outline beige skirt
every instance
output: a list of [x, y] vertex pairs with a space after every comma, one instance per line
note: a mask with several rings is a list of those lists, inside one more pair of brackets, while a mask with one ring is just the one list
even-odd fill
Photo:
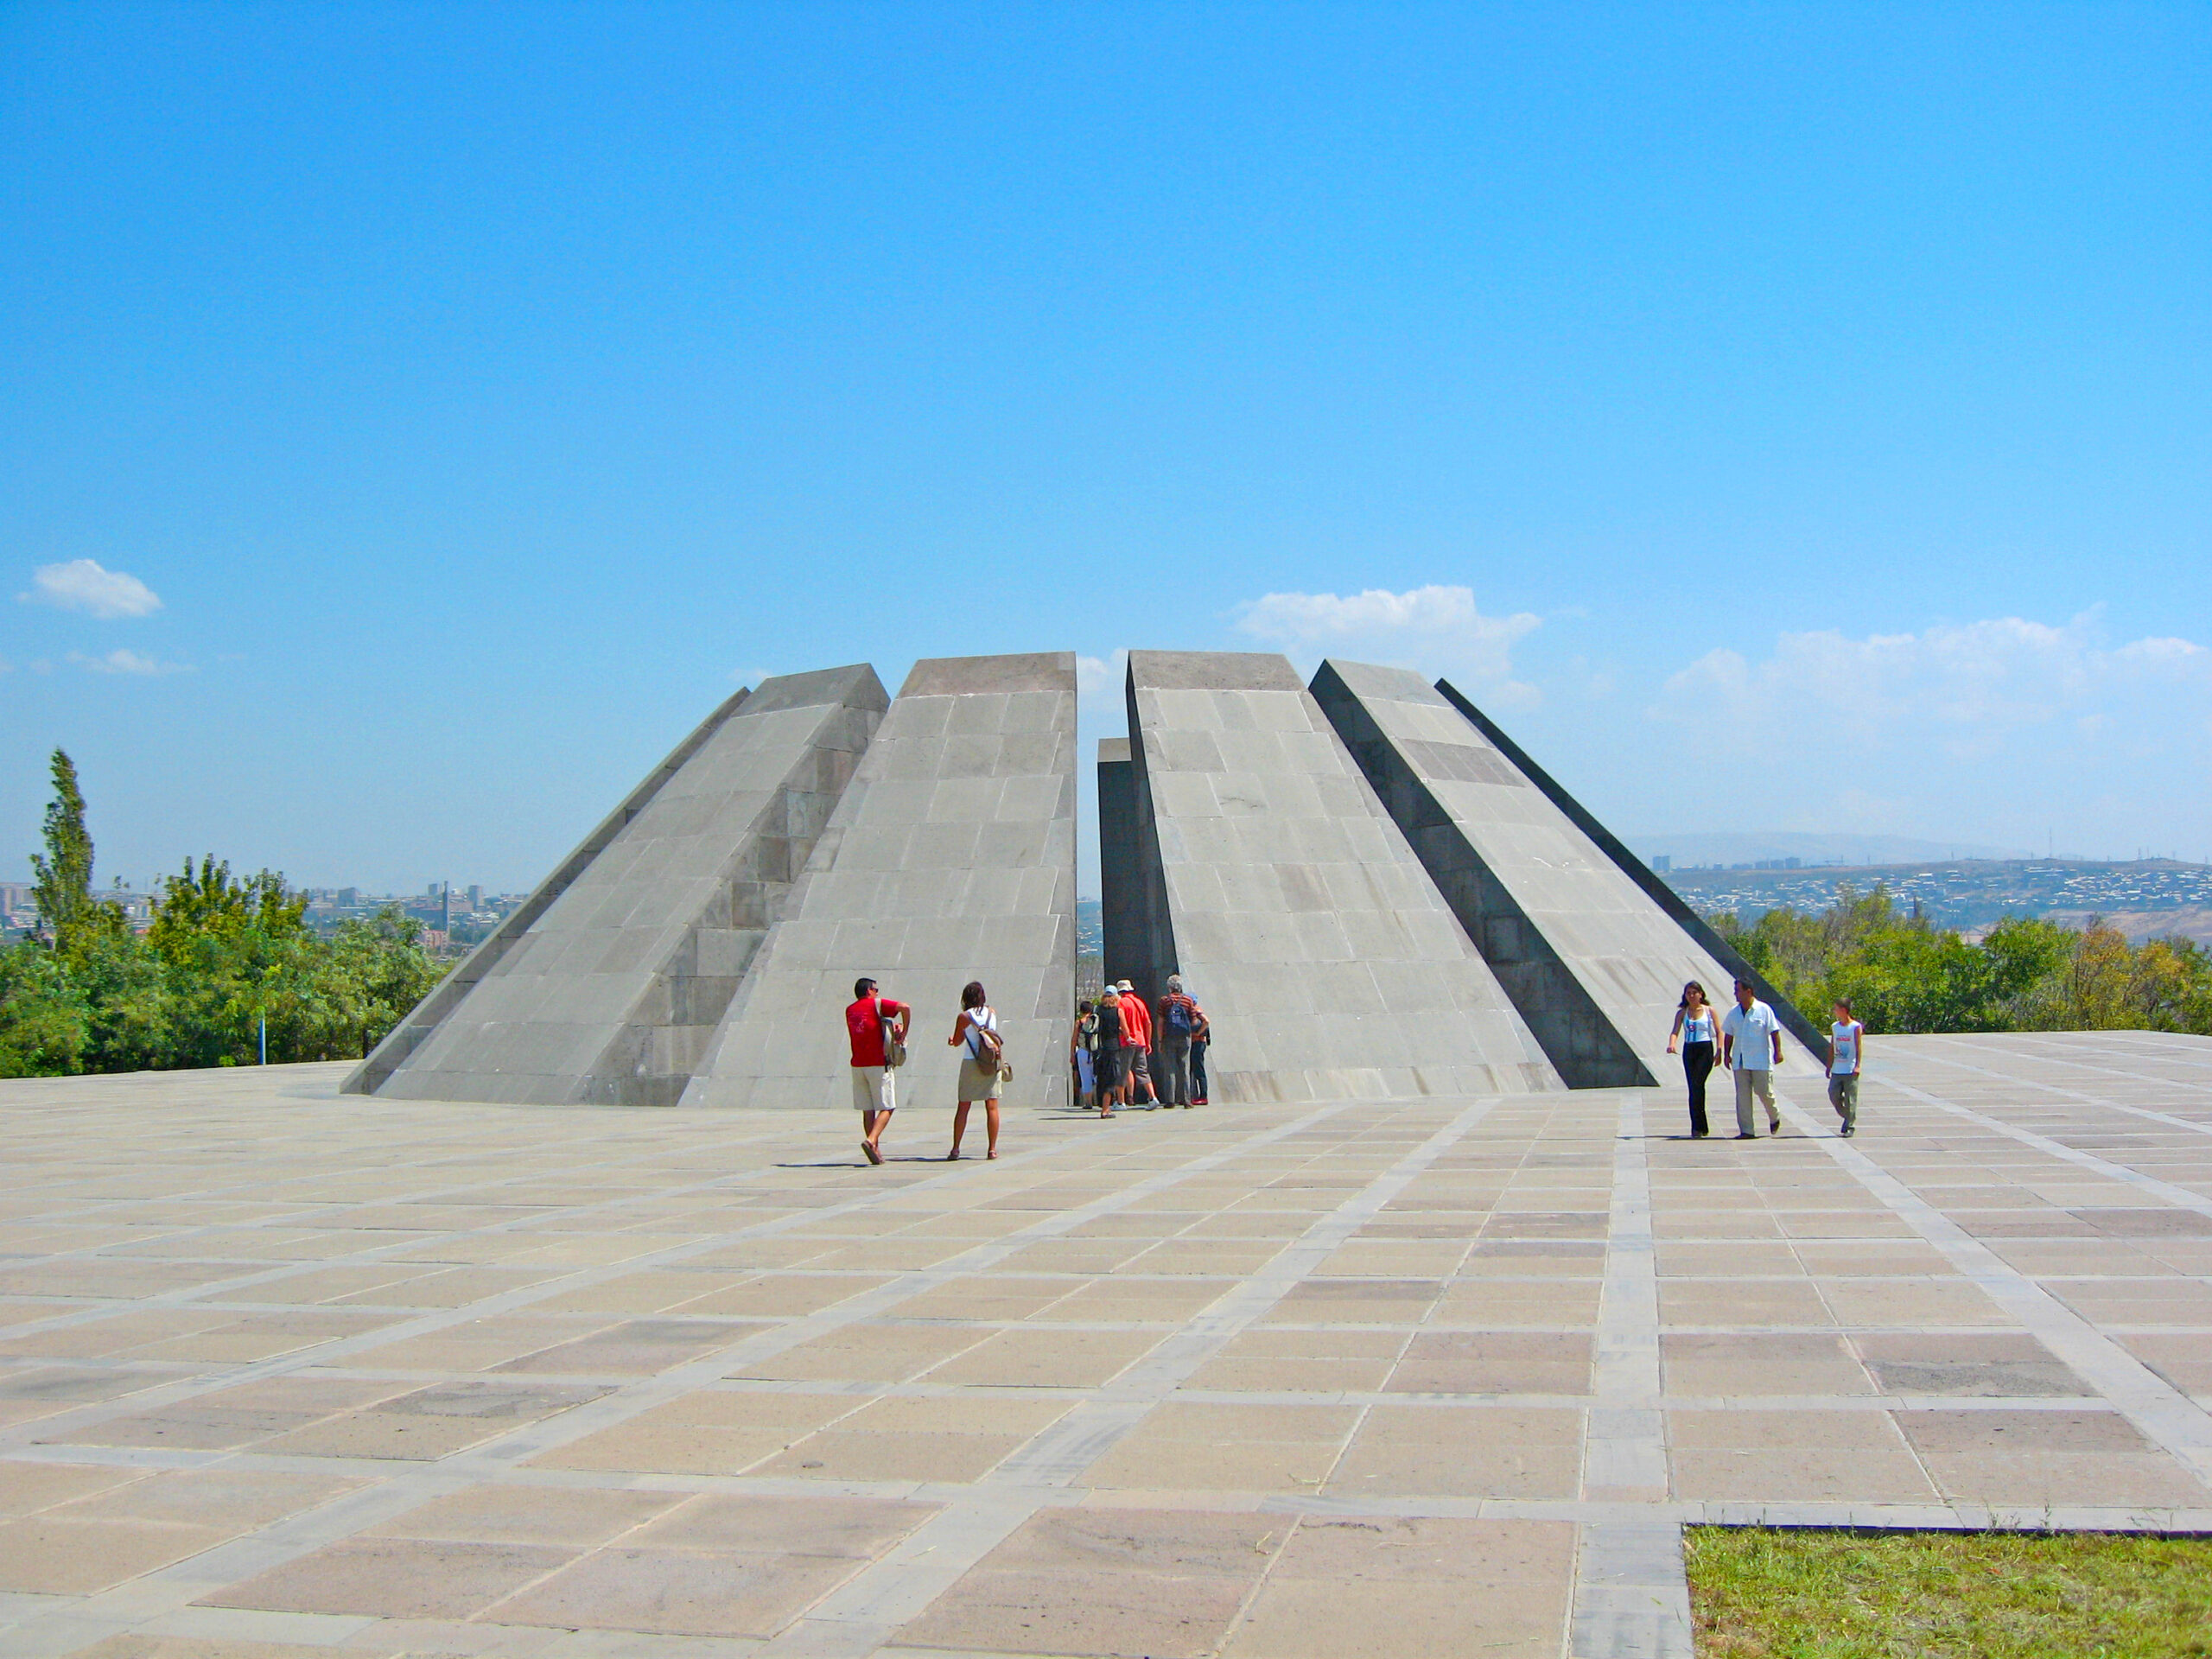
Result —
[[988, 1071], [971, 1057], [964, 1055], [960, 1063], [957, 1100], [963, 1101], [995, 1100], [1000, 1096], [1001, 1084], [998, 1068], [994, 1067]]

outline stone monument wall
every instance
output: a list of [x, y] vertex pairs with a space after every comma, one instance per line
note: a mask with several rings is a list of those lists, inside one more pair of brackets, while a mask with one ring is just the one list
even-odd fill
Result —
[[931, 659], [918, 663], [892, 706], [683, 1099], [685, 1104], [785, 1108], [850, 1107], [849, 1059], [842, 1014], [857, 976], [874, 976], [884, 995], [916, 1007], [909, 1064], [898, 1080], [899, 1104], [947, 1110], [955, 1099], [958, 1052], [947, 1046], [966, 981], [981, 980], [1001, 1018], [1015, 1075], [1006, 1098], [1027, 1105], [1065, 1104], [1075, 963], [1075, 657], [1062, 654]]
[[888, 700], [871, 668], [861, 665], [776, 678], [719, 709], [348, 1079], [347, 1089], [401, 1097], [548, 1103], [669, 1104], [677, 1099], [859, 762]]
[[1160, 899], [1173, 952], [1154, 967], [1178, 966], [1215, 1027], [1208, 1071], [1219, 1100], [1286, 1100], [1514, 1093], [1562, 1089], [1563, 1081], [1493, 974], [1471, 944], [1312, 696], [1281, 656], [1138, 652], [1129, 657], [1130, 728], [1140, 820], [1149, 820], [1159, 861]]

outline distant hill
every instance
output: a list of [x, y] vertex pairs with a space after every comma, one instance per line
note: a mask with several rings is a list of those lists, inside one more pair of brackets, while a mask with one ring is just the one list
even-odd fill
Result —
[[2078, 926], [2090, 916], [2101, 916], [2134, 939], [2172, 932], [2212, 942], [2212, 867], [2164, 860], [2123, 861], [2037, 859], [2005, 861], [1907, 861], [1876, 867], [1758, 869], [1675, 868], [1663, 878], [1690, 904], [1703, 913], [1733, 912], [1747, 922], [1777, 906], [1815, 912], [1830, 906], [1844, 887], [1863, 894], [1880, 886], [1902, 907], [1916, 907], [1936, 924], [1976, 933], [2005, 916], [2043, 916]]
[[1669, 856], [1676, 866], [1746, 864], [1794, 857], [1807, 864], [1837, 864], [1862, 868], [1955, 859], [2018, 859], [2035, 856], [2031, 851], [1966, 842], [1939, 842], [1898, 836], [1767, 831], [1740, 831], [1625, 837], [1634, 851], [1647, 861], [1656, 856]]

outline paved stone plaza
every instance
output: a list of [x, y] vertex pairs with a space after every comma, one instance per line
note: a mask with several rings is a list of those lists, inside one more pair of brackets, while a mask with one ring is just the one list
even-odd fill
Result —
[[902, 1111], [885, 1169], [859, 1167], [851, 1114], [472, 1106], [335, 1096], [344, 1066], [0, 1084], [10, 1184], [0, 1244], [0, 1654], [173, 1656], [327, 1654], [1545, 1656], [1687, 1651], [1676, 1528], [1684, 1520], [2212, 1529], [2212, 1042], [2145, 1033], [1877, 1040], [1859, 1139], [1834, 1139], [1816, 1076], [1792, 1052], [1783, 1140], [1687, 1141], [1676, 1088], [1139, 1113], [1112, 1123], [1015, 1106], [1000, 1162], [944, 1165], [945, 1109]]

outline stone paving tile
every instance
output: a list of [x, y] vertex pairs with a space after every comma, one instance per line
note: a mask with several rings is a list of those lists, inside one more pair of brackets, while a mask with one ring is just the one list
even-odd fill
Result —
[[1784, 1071], [1789, 1132], [1751, 1144], [1680, 1139], [1673, 1093], [1617, 1094], [1138, 1113], [1105, 1134], [1089, 1120], [1010, 1114], [1006, 1159], [948, 1166], [920, 1154], [925, 1113], [883, 1171], [848, 1162], [849, 1124], [805, 1115], [437, 1107], [330, 1097], [335, 1069], [0, 1084], [0, 1118], [19, 1174], [0, 1223], [0, 1658], [232, 1659], [301, 1653], [641, 1655], [1000, 1653], [1270, 1656], [1647, 1652], [1659, 1626], [1621, 1611], [1669, 1594], [1671, 1528], [1683, 1519], [2038, 1523], [2212, 1526], [2212, 1044], [2117, 1033], [2065, 1039], [1885, 1039], [1851, 1143], [1827, 1136], [1815, 1077]]
[[1424, 1659], [1429, 1655], [1465, 1653], [1522, 1655], [1544, 1659], [1558, 1652], [1572, 1580], [1573, 1528], [1560, 1522], [1422, 1518], [1303, 1520], [1283, 1548], [1225, 1649], [1230, 1659]]
[[568, 1564], [578, 1552], [550, 1546], [375, 1538], [342, 1540], [201, 1599], [201, 1605], [287, 1611], [353, 1614], [386, 1618], [467, 1618], [511, 1593]]
[[1189, 1510], [1047, 1510], [1023, 1524], [899, 1635], [905, 1644], [993, 1652], [1179, 1656], [1192, 1659], [1216, 1650], [1273, 1557], [1271, 1547], [1291, 1529], [1279, 1517]]

